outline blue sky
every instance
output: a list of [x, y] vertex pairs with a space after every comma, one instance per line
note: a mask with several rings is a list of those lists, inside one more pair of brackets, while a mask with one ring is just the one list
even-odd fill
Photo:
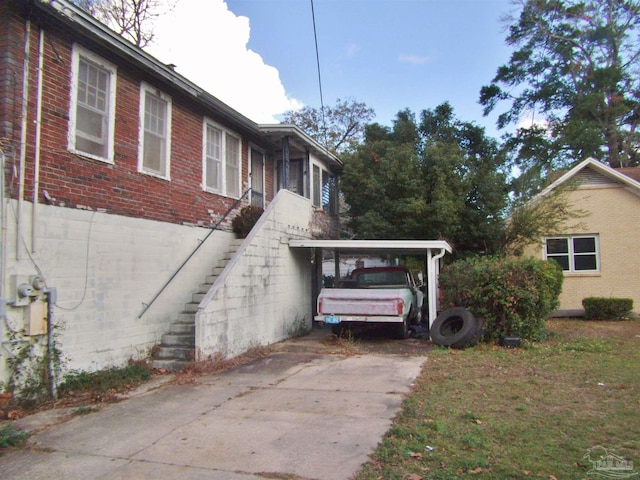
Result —
[[[480, 88], [491, 81], [498, 67], [508, 61], [511, 50], [505, 43], [505, 24], [500, 20], [514, 8], [509, 0], [314, 0], [314, 4], [324, 103], [331, 106], [339, 98], [352, 97], [375, 109], [377, 122], [390, 126], [397, 112], [409, 107], [415, 114], [449, 100], [460, 119], [486, 126], [488, 135], [499, 135], [494, 127], [496, 115], [484, 118], [478, 100]], [[304, 105], [321, 106], [310, 0], [178, 0], [172, 13], [160, 20], [156, 33], [156, 44], [149, 51], [168, 63], [176, 63], [178, 71], [253, 120], [263, 122], [277, 120], [282, 111]]]

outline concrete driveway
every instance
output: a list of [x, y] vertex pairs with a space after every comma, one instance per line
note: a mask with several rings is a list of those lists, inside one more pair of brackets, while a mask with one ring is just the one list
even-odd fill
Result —
[[167, 384], [135, 395], [119, 403], [109, 405], [94, 413], [73, 417], [63, 423], [48, 426], [29, 438], [28, 448], [9, 452], [0, 458], [0, 470], [2, 479], [174, 479], [244, 480], [266, 478], [345, 480], [357, 473], [386, 432], [426, 357], [388, 354], [343, 355], [284, 350], [217, 375], [198, 378], [198, 385], [180, 385]]

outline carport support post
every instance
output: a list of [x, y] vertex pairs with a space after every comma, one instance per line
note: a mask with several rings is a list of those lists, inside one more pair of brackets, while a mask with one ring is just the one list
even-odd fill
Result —
[[339, 285], [338, 282], [340, 278], [340, 253], [339, 249], [334, 249], [334, 287], [338, 289]]
[[438, 298], [438, 284], [439, 264], [440, 260], [445, 254], [445, 250], [441, 249], [439, 253], [434, 256], [432, 254], [432, 249], [427, 249], [427, 271], [428, 283], [427, 285], [428, 291], [429, 327], [430, 327], [437, 316]]

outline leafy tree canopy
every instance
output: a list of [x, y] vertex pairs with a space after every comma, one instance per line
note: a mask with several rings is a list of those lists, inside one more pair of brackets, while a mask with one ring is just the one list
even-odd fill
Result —
[[500, 249], [503, 219], [508, 193], [507, 178], [503, 171], [505, 163], [496, 141], [487, 137], [483, 128], [457, 119], [449, 103], [444, 103], [433, 110], [423, 110], [419, 124], [411, 110], [405, 110], [398, 113], [391, 128], [375, 124], [367, 125], [364, 141], [353, 154], [345, 157], [345, 169], [341, 179], [341, 187], [348, 205], [352, 228], [358, 237], [374, 239], [447, 239], [459, 254], [472, 253], [494, 253]]
[[543, 174], [555, 168], [591, 157], [603, 160], [613, 167], [638, 165], [640, 161], [640, 136], [637, 128], [640, 117], [640, 3], [636, 0], [520, 0], [519, 18], [509, 17], [510, 25], [506, 42], [515, 48], [508, 63], [499, 68], [491, 84], [481, 89], [480, 100], [487, 114], [503, 102], [511, 103], [509, 108], [498, 117], [498, 128], [520, 123], [524, 116], [534, 115], [542, 120], [535, 129], [520, 128], [509, 138], [507, 146], [518, 152], [518, 160], [523, 169], [536, 168]]
[[308, 106], [296, 111], [289, 111], [284, 114], [283, 122], [295, 125], [299, 127], [318, 142], [333, 153], [342, 154], [353, 150], [363, 139], [366, 124], [375, 117], [374, 109], [367, 107], [365, 103], [359, 102], [352, 98], [348, 98], [344, 100], [338, 99], [335, 106], [328, 106], [320, 109]]

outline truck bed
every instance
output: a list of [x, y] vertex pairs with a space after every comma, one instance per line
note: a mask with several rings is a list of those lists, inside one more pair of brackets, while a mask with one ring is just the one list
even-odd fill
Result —
[[323, 289], [321, 294], [319, 312], [325, 315], [401, 316], [407, 313], [402, 310], [403, 305], [402, 300], [407, 298], [407, 290], [402, 288], [397, 289], [393, 288], [370, 288], [342, 289], [338, 288], [336, 289]]

